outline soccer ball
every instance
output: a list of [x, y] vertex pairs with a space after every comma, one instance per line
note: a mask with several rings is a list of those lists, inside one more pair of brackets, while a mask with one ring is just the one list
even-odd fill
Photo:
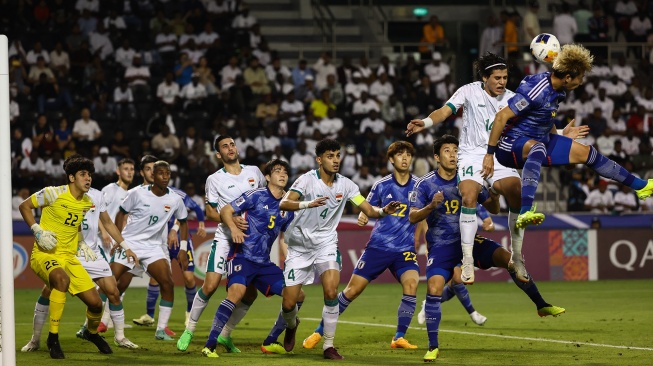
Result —
[[535, 60], [543, 64], [547, 65], [551, 65], [553, 61], [558, 54], [561, 50], [560, 44], [557, 38], [552, 34], [547, 33], [543, 33], [536, 36], [532, 41], [530, 45], [530, 49], [533, 56]]

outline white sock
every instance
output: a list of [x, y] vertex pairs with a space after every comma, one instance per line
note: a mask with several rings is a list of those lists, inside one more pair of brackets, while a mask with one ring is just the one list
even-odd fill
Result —
[[476, 215], [476, 208], [470, 208], [462, 207], [459, 222], [461, 234], [461, 242], [463, 254], [464, 258], [473, 258], [473, 249], [474, 239], [476, 235], [478, 227]]
[[117, 340], [121, 340], [125, 337], [124, 333], [125, 319], [124, 310], [121, 306], [120, 310], [111, 310], [110, 315], [114, 325], [114, 335]]
[[246, 304], [242, 301], [240, 301], [233, 310], [232, 314], [224, 326], [220, 334], [221, 336], [226, 337], [230, 337], [231, 332], [235, 329], [236, 325], [243, 319], [249, 309], [250, 305]]
[[200, 289], [195, 295], [192, 305], [190, 313], [188, 325], [186, 329], [191, 332], [195, 332], [198, 320], [202, 314], [208, 303], [210, 297], [206, 297], [202, 292], [201, 296], [200, 294], [202, 290]]
[[519, 229], [515, 226], [519, 213], [514, 213], [511, 211], [509, 211], [508, 219], [509, 229], [511, 236], [511, 242], [512, 260], [518, 259], [521, 260], [522, 258], [522, 248], [524, 233], [524, 229]]
[[40, 339], [43, 327], [48, 317], [49, 313], [49, 305], [44, 305], [37, 302], [35, 306], [34, 312], [33, 325], [33, 330], [32, 341], [40, 343]]
[[[167, 327], [167, 325], [171, 314], [172, 308], [172, 303], [166, 301], [162, 299], [161, 298], [159, 305], [158, 322], [156, 331], [163, 330]], [[166, 305], [162, 304], [164, 301], [170, 305]]]
[[107, 299], [104, 304], [104, 311], [101, 320], [102, 323], [108, 326], [111, 316], [109, 306], [109, 300]]
[[322, 317], [324, 324], [324, 338], [323, 349], [326, 350], [326, 349], [335, 346], [333, 345], [336, 329], [336, 327], [339, 315], [339, 307], [337, 302], [335, 306], [329, 306], [325, 304], [323, 307]]
[[296, 317], [298, 310], [296, 304], [292, 311], [288, 312], [284, 312], [283, 307], [281, 310], [281, 314], [283, 318], [286, 322], [288, 328], [292, 329], [296, 327], [297, 325], [296, 321]]

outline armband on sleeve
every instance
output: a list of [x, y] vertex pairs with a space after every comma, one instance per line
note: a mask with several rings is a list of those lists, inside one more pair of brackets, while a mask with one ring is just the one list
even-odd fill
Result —
[[365, 201], [365, 199], [361, 194], [357, 194], [359, 195], [353, 197], [351, 200], [351, 202], [355, 204], [356, 206], [360, 206], [361, 203]]

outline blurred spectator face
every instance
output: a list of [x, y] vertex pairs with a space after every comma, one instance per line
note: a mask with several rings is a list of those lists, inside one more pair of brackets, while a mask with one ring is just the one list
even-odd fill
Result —
[[304, 70], [306, 69], [307, 63], [305, 60], [300, 60], [299, 65], [299, 69]]
[[336, 117], [336, 113], [335, 109], [331, 108], [329, 108], [327, 112], [327, 115], [329, 119], [332, 119]]
[[606, 96], [606, 92], [604, 88], [600, 88], [598, 92], [598, 95], [601, 100], [604, 100]]
[[44, 115], [39, 115], [37, 121], [37, 125], [41, 128], [45, 127], [45, 126], [47, 123], [47, 117]]
[[255, 57], [253, 57], [250, 61], [250, 66], [253, 70], [254, 69], [258, 68], [259, 64], [259, 60]]
[[172, 72], [167, 72], [165, 78], [166, 84], [171, 84], [174, 79], [174, 76]]
[[229, 64], [232, 68], [237, 67], [238, 62], [238, 58], [234, 56], [231, 56], [229, 60]]
[[190, 182], [185, 185], [184, 189], [189, 196], [193, 196], [196, 194], [195, 189], [194, 183]]
[[370, 119], [374, 120], [378, 118], [378, 112], [376, 110], [372, 109], [369, 114], [370, 114]]
[[367, 67], [368, 65], [368, 59], [365, 57], [361, 57], [360, 60], [360, 65], [363, 67]]
[[599, 108], [595, 108], [593, 114], [594, 118], [599, 119], [603, 118], [602, 117], [602, 110]]
[[87, 120], [90, 118], [90, 110], [87, 108], [83, 108], [80, 114], [81, 114], [82, 119]]
[[190, 138], [195, 138], [196, 134], [196, 130], [195, 127], [191, 126], [187, 128], [186, 132], [186, 136]]
[[336, 82], [336, 78], [335, 76], [336, 75], [330, 74], [328, 75], [327, 76], [327, 84], [330, 86], [335, 86]]
[[388, 75], [386, 73], [382, 73], [379, 78], [380, 82], [384, 84], [388, 81]]

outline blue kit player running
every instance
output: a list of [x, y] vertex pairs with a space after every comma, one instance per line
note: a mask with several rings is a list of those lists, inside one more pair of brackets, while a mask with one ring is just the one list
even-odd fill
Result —
[[[187, 248], [180, 248], [179, 231], [179, 222], [174, 217], [169, 220], [168, 225], [169, 234], [168, 235], [167, 248], [163, 249], [168, 251], [170, 261], [177, 258], [180, 250], [186, 250], [188, 259], [188, 267], [182, 271], [184, 279], [187, 303], [185, 325], [187, 325], [192, 305], [196, 291], [196, 285], [194, 273], [195, 267], [192, 237], [190, 231], [187, 240]], [[154, 316], [156, 303], [160, 293], [160, 288], [158, 284], [154, 279], [150, 277], [147, 291], [146, 306], [146, 314], [137, 319], [133, 320], [135, 324], [148, 326], [154, 324]], [[174, 187], [169, 187], [169, 189], [179, 195], [182, 199], [187, 210], [191, 210], [195, 212], [199, 225], [197, 233], [200, 238], [206, 237], [204, 212], [198, 204], [194, 201], [183, 191]], [[181, 263], [178, 262], [181, 267]]]
[[[428, 229], [426, 234], [429, 256], [427, 264], [427, 275], [428, 287], [425, 306], [427, 330], [429, 341], [429, 349], [424, 357], [424, 361], [434, 361], [438, 356], [438, 333], [441, 316], [440, 305], [444, 297], [452, 298], [453, 294], [448, 290], [444, 293], [445, 285], [456, 273], [455, 267], [460, 266], [463, 254], [460, 244], [460, 227], [458, 218], [461, 206], [461, 198], [457, 185], [458, 140], [454, 136], [446, 135], [434, 141], [434, 156], [439, 165], [438, 170], [426, 175], [416, 184], [414, 192], [411, 196], [411, 206], [409, 219], [413, 224], [426, 219]], [[480, 268], [484, 269], [496, 266], [508, 269], [511, 256], [509, 252], [493, 241], [477, 236], [474, 243], [473, 256], [475, 264]], [[552, 314], [545, 315], [557, 315], [565, 311], [561, 308], [553, 307], [544, 301], [531, 278], [528, 283], [523, 283], [516, 279], [513, 271], [509, 271], [514, 282], [535, 302], [539, 309], [548, 307]], [[478, 202], [483, 204], [491, 213], [497, 213], [499, 209], [498, 195], [492, 195], [484, 187], [479, 194]], [[459, 270], [457, 282], [461, 282]]]
[[[415, 311], [417, 286], [419, 279], [419, 270], [415, 247], [415, 225], [408, 221], [407, 212], [409, 194], [413, 189], [417, 179], [409, 173], [415, 148], [409, 142], [397, 141], [388, 146], [387, 156], [394, 168], [394, 173], [384, 177], [375, 183], [366, 199], [372, 206], [383, 207], [391, 201], [400, 201], [399, 211], [377, 220], [373, 229], [365, 250], [354, 269], [353, 274], [346, 288], [338, 294], [339, 311], [341, 315], [347, 308], [364, 290], [368, 284], [388, 269], [402, 286], [403, 294], [398, 310], [398, 323], [396, 333], [391, 343], [391, 348], [406, 348], [413, 349], [418, 347], [409, 343], [404, 337]], [[313, 348], [323, 337], [323, 321], [314, 332], [303, 341], [303, 348]], [[359, 226], [367, 225], [368, 217], [361, 211], [358, 221]]]
[[601, 154], [592, 146], [584, 145], [564, 136], [558, 135], [554, 123], [559, 104], [566, 98], [566, 92], [581, 86], [585, 73], [591, 71], [593, 58], [583, 46], [573, 44], [563, 46], [562, 50], [553, 62], [553, 71], [533, 75], [525, 77], [509, 102], [507, 107], [496, 114], [488, 141], [487, 153], [483, 161], [482, 177], [492, 177], [494, 170], [494, 155], [496, 151], [497, 161], [505, 167], [522, 168], [522, 199], [520, 213], [515, 225], [520, 229], [533, 224], [541, 224], [545, 215], [536, 212], [533, 203], [542, 165], [555, 166], [574, 164], [584, 164], [602, 176], [619, 182], [633, 189], [640, 199], [647, 199], [653, 192], [653, 179], [645, 180], [636, 177], [614, 161]]
[[[221, 302], [215, 316], [209, 337], [202, 351], [202, 355], [213, 358], [219, 357], [215, 350], [218, 343], [217, 338], [236, 306], [243, 298], [248, 287], [253, 286], [266, 296], [281, 295], [284, 284], [283, 271], [270, 260], [270, 253], [273, 243], [288, 226], [294, 217], [294, 212], [280, 211], [279, 204], [285, 193], [284, 188], [287, 183], [290, 166], [277, 158], [267, 163], [264, 174], [269, 186], [249, 191], [221, 209], [220, 214], [223, 221], [228, 228], [233, 242], [229, 255], [228, 269], [227, 298]], [[286, 353], [285, 349], [275, 340], [286, 327], [285, 320], [280, 316], [271, 333], [260, 349], [266, 353]], [[243, 232], [237, 227], [233, 219], [233, 215], [240, 215], [244, 213], [249, 227]], [[303, 302], [304, 296], [302, 291], [299, 302]]]

